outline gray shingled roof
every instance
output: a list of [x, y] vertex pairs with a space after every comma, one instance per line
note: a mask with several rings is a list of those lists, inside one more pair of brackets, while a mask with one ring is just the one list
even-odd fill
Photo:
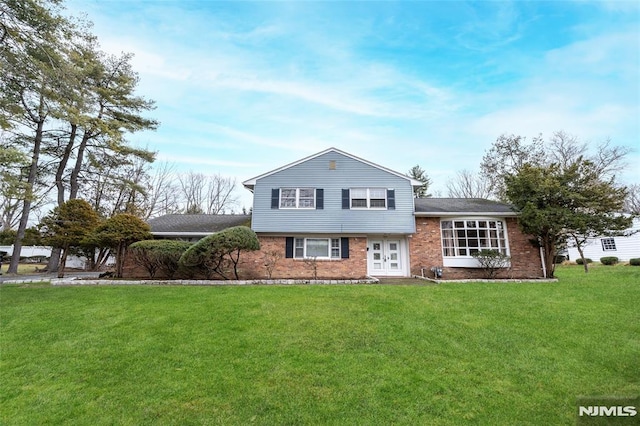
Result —
[[420, 198], [415, 200], [415, 210], [416, 214], [436, 214], [459, 213], [467, 214], [478, 213], [492, 213], [502, 215], [514, 215], [517, 213], [511, 205], [494, 201], [484, 199], [458, 198]]
[[152, 233], [165, 233], [169, 232], [174, 233], [211, 233], [220, 231], [230, 227], [242, 225], [248, 225], [251, 215], [218, 215], [196, 214], [191, 215], [183, 214], [170, 214], [148, 220]]

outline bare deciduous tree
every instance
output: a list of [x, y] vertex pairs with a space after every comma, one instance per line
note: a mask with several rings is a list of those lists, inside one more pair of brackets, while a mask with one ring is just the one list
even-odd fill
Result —
[[233, 209], [237, 205], [238, 199], [235, 193], [236, 185], [235, 179], [228, 177], [224, 177], [219, 174], [208, 176], [201, 173], [190, 172], [179, 177], [178, 180], [185, 208], [184, 211], [187, 214], [220, 214], [229, 209]]
[[457, 173], [455, 178], [447, 183], [448, 196], [456, 198], [490, 198], [492, 193], [492, 184], [483, 174], [476, 174], [468, 170], [462, 170]]
[[625, 212], [636, 215], [640, 215], [640, 184], [633, 184], [626, 187], [628, 191], [624, 207]]

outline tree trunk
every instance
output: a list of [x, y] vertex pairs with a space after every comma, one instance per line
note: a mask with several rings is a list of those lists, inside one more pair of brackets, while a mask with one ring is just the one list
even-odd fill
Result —
[[57, 201], [59, 206], [64, 203], [64, 183], [63, 181], [64, 173], [74, 145], [77, 132], [77, 125], [73, 124], [71, 126], [71, 133], [69, 137], [69, 141], [66, 146], [62, 157], [58, 165], [56, 173], [55, 181], [57, 189]]
[[59, 278], [63, 278], [64, 276], [64, 271], [66, 264], [67, 257], [68, 251], [68, 247], [64, 247], [66, 248], [62, 249], [62, 254], [57, 276]]
[[84, 134], [77, 151], [76, 163], [70, 177], [70, 192], [69, 199], [76, 199], [79, 191], [79, 184], [78, 180], [81, 169], [83, 162], [85, 149], [91, 136], [91, 132], [87, 130]]
[[584, 253], [582, 248], [580, 244], [576, 244], [576, 247], [582, 260], [585, 273], [588, 273], [588, 264], [584, 256]]
[[117, 248], [116, 255], [116, 275], [115, 273], [116, 278], [122, 278], [123, 274], [124, 262], [124, 258], [126, 254], [126, 246], [124, 242], [119, 243], [119, 244]]
[[[32, 201], [34, 194], [34, 187], [36, 180], [39, 162], [39, 158], [43, 135], [43, 129], [46, 117], [41, 114], [37, 122], [37, 126], [35, 136], [31, 163], [28, 176], [21, 216], [16, 237], [14, 241], [13, 253], [9, 267], [8, 273], [16, 274], [18, 269], [22, 244], [29, 219], [29, 214], [31, 209]], [[44, 99], [41, 95], [40, 100], [40, 113], [44, 108]]]
[[49, 272], [54, 272], [58, 271], [59, 265], [60, 264], [61, 250], [60, 248], [53, 248], [51, 252], [51, 255], [47, 265], [46, 270]]

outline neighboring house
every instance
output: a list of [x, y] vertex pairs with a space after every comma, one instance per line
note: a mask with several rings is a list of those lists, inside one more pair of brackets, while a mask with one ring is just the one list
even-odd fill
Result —
[[[52, 248], [48, 246], [22, 246], [20, 254], [21, 261], [28, 263], [40, 263], [47, 262], [51, 255]], [[84, 258], [73, 255], [68, 255], [66, 263], [66, 267], [69, 268], [84, 269], [86, 265], [86, 259]], [[6, 257], [9, 258], [13, 255], [14, 245], [8, 246], [0, 246], [0, 252], [7, 252]]]
[[[583, 251], [585, 258], [589, 258], [597, 262], [600, 258], [612, 256], [617, 257], [621, 261], [628, 261], [633, 258], [640, 258], [640, 218], [633, 218], [632, 227], [622, 232], [621, 235], [611, 236], [602, 236], [591, 239], [584, 247]], [[576, 247], [568, 247], [567, 249], [570, 260], [574, 261], [580, 257], [579, 253]]]
[[[486, 200], [464, 199], [413, 198], [413, 188], [423, 184], [400, 173], [334, 148], [321, 152], [247, 180], [242, 184], [254, 194], [251, 227], [260, 239], [261, 251], [242, 254], [240, 266], [244, 278], [266, 278], [266, 263], [273, 264], [272, 278], [310, 278], [314, 269], [319, 278], [407, 277], [414, 275], [434, 276], [430, 268], [441, 267], [444, 279], [477, 278], [484, 276], [471, 254], [483, 248], [493, 248], [511, 257], [511, 266], [502, 276], [518, 278], [538, 278], [543, 276], [539, 249], [530, 243], [531, 237], [521, 233], [517, 224], [517, 214], [507, 205]], [[171, 215], [149, 221], [154, 235], [165, 238], [195, 239], [238, 223], [227, 222], [233, 215]], [[180, 221], [184, 221], [181, 229], [176, 225]], [[206, 229], [204, 221], [211, 221]]]

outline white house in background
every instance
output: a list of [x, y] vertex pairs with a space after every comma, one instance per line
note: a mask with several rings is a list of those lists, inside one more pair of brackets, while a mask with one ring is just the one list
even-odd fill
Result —
[[[612, 256], [616, 257], [621, 261], [628, 261], [633, 258], [640, 258], [640, 218], [633, 218], [632, 227], [627, 229], [619, 236], [603, 236], [594, 238], [587, 243], [584, 248], [584, 254], [585, 258], [589, 258], [596, 262], [601, 258]], [[568, 247], [569, 260], [576, 261], [580, 256], [576, 247]]]
[[[52, 248], [47, 246], [23, 246], [21, 250], [20, 257], [37, 261], [42, 260], [47, 261], [51, 255]], [[73, 255], [69, 255], [66, 262], [66, 267], [70, 268], [85, 269], [86, 259]], [[6, 252], [8, 257], [11, 257], [13, 253], [14, 245], [8, 246], [0, 246], [0, 252]]]

